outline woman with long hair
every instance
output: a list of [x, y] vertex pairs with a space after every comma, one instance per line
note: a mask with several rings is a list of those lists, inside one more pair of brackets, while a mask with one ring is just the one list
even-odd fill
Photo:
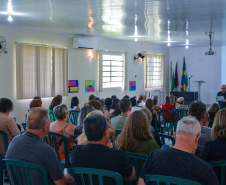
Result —
[[115, 144], [115, 148], [117, 149], [121, 149], [127, 152], [139, 153], [145, 155], [149, 155], [150, 152], [154, 150], [159, 149], [159, 147], [155, 141], [153, 136], [149, 128], [149, 124], [148, 119], [144, 112], [140, 111], [133, 111], [135, 112], [131, 113], [127, 120], [125, 125], [121, 133], [116, 139]]
[[[207, 142], [206, 143], [203, 148], [200, 155], [200, 158], [204, 159], [206, 162], [217, 161], [221, 161], [226, 160], [226, 108], [223, 108], [217, 112], [216, 117], [215, 117], [212, 129], [212, 138], [215, 140]], [[214, 170], [218, 178], [218, 179], [220, 183], [220, 178], [221, 174], [219, 169], [218, 168], [214, 168]]]
[[79, 101], [78, 97], [74, 96], [73, 98], [72, 96], [71, 103], [70, 110], [75, 110], [80, 111], [80, 108], [78, 107]]

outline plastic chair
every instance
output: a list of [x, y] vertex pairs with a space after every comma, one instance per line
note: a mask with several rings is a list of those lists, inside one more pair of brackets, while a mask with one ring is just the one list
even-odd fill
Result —
[[[94, 185], [93, 180], [93, 176], [98, 176], [97, 181], [98, 179], [98, 185], [104, 185], [103, 178], [103, 177], [107, 177], [113, 179], [115, 181], [116, 185], [123, 185], [123, 180], [122, 176], [118, 173], [111, 171], [99, 169], [91, 168], [86, 168], [76, 167], [74, 168], [69, 168], [70, 173], [75, 177], [73, 178], [79, 177], [76, 175], [79, 175], [82, 185], [86, 185], [85, 180], [87, 180], [90, 182], [87, 184], [92, 185]], [[85, 175], [85, 179], [84, 177]]]
[[167, 185], [172, 185], [170, 184], [177, 185], [200, 185], [202, 184], [189, 180], [175, 177], [160, 175], [154, 175], [150, 174], [148, 175], [144, 175], [144, 177], [143, 178], [146, 185], [149, 183], [147, 182], [155, 182], [156, 185], [159, 185], [159, 183], [165, 183]]
[[220, 185], [225, 185], [225, 179], [226, 173], [225, 175], [226, 169], [225, 171], [226, 165], [226, 160], [222, 160], [224, 161], [217, 161], [209, 162], [209, 164], [215, 168], [215, 167], [219, 167], [220, 169], [220, 177], [219, 182], [220, 180]]
[[15, 160], [4, 159], [3, 162], [6, 166], [8, 170], [10, 179], [10, 184], [20, 185], [24, 184], [21, 178], [23, 176], [25, 176], [24, 181], [25, 179], [26, 185], [31, 185], [31, 180], [29, 176], [29, 169], [34, 169], [38, 171], [41, 175], [42, 183], [42, 185], [48, 185], [48, 181], [47, 170], [42, 166], [38, 164], [23, 161]]
[[160, 138], [163, 145], [165, 145], [165, 139], [167, 139], [171, 140], [172, 144], [173, 147], [175, 145], [175, 141], [174, 137], [164, 134], [158, 134]]
[[70, 112], [70, 120], [73, 125], [77, 126], [77, 122], [78, 116], [80, 111], [73, 110], [68, 112]]
[[[145, 155], [140, 154], [136, 153], [129, 152], [125, 152], [126, 156], [127, 156], [134, 167], [135, 168], [136, 176], [136, 184], [137, 184], [141, 169], [143, 165], [143, 164], [147, 158], [147, 156]], [[129, 183], [132, 184], [132, 182]]]
[[208, 122], [208, 127], [212, 128], [214, 120], [210, 120], [209, 124]]
[[[64, 135], [53, 132], [50, 132], [48, 133], [49, 145], [54, 148], [60, 162], [62, 169], [71, 167], [71, 164], [69, 154], [69, 148], [68, 150], [69, 145], [68, 138], [65, 136]], [[59, 141], [63, 143], [61, 144], [64, 144], [64, 150], [65, 158], [64, 160], [60, 160], [59, 151], [58, 145]]]
[[23, 121], [22, 126], [25, 132], [27, 125], [27, 124], [28, 123], [24, 122]]
[[115, 130], [115, 134], [116, 135], [112, 136], [111, 141], [113, 144], [114, 142], [117, 137], [121, 132], [122, 130], [117, 129]]
[[21, 125], [17, 124], [17, 126], [20, 132], [21, 132]]
[[[4, 145], [5, 153], [7, 151], [8, 147], [8, 137], [7, 133], [1, 130], [0, 131], [0, 135], [2, 136]], [[2, 157], [0, 157], [0, 185], [3, 185], [3, 178], [4, 166], [2, 161]]]

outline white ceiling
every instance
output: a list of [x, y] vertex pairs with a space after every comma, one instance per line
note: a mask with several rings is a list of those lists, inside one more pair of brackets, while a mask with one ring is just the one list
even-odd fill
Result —
[[[204, 33], [210, 31], [211, 23], [211, 19], [213, 24], [214, 37], [214, 41], [213, 45], [224, 45], [226, 42], [226, 37], [224, 37], [226, 30], [226, 21], [224, 20], [226, 13], [226, 0], [7, 0], [0, 0], [1, 4], [0, 11], [0, 24], [12, 25], [57, 32], [62, 33], [78, 35], [87, 35], [105, 37], [116, 39], [125, 39], [127, 40], [147, 42], [158, 44], [163, 44], [167, 45], [167, 41], [170, 41], [171, 46], [180, 46], [185, 45], [187, 38], [190, 45], [209, 46], [209, 39]], [[13, 21], [9, 23], [8, 18], [9, 14], [12, 14]], [[12, 7], [12, 11], [8, 9], [9, 1], [11, 1]]]

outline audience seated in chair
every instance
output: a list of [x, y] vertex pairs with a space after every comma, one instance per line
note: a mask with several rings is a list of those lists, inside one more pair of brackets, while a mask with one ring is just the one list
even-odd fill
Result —
[[[215, 117], [214, 122], [212, 129], [212, 138], [215, 140], [207, 142], [206, 143], [201, 151], [200, 158], [201, 158], [208, 162], [217, 161], [226, 160], [226, 108], [219, 110]], [[217, 175], [219, 180], [220, 180], [220, 173], [219, 169], [215, 168], [217, 169], [215, 171]]]
[[219, 105], [216, 103], [214, 103], [209, 107], [207, 112], [209, 113], [210, 119], [210, 120], [214, 120], [217, 113], [220, 109]]
[[[11, 139], [20, 134], [20, 132], [15, 121], [12, 117], [9, 116], [10, 113], [13, 109], [13, 104], [11, 100], [7, 98], [1, 98], [0, 101], [0, 130], [1, 130], [7, 133], [8, 139], [8, 145], [11, 141]], [[0, 137], [0, 153], [2, 158], [6, 157], [5, 156], [5, 152], [3, 139], [4, 138]]]
[[[74, 135], [75, 125], [66, 122], [66, 121], [69, 117], [69, 111], [66, 105], [65, 104], [62, 104], [55, 106], [53, 110], [54, 114], [57, 119], [58, 120], [50, 124], [50, 131], [53, 132], [66, 136], [68, 138], [69, 146], [69, 153], [72, 152], [73, 148], [73, 143], [74, 141], [72, 136]], [[65, 158], [64, 149], [64, 145], [61, 139], [58, 142], [59, 154], [60, 160], [66, 159]]]
[[133, 111], [135, 112], [131, 113], [127, 120], [125, 125], [121, 133], [116, 139], [115, 144], [115, 148], [120, 150], [121, 149], [126, 152], [130, 152], [137, 153], [145, 155], [147, 155], [151, 152], [157, 149], [160, 149], [158, 145], [155, 141], [153, 136], [149, 128], [149, 122], [147, 117], [145, 113], [141, 111]]
[[89, 102], [85, 103], [84, 106], [86, 106], [90, 101], [95, 100], [96, 97], [92, 94], [88, 96], [90, 97], [88, 98]]
[[[42, 107], [42, 103], [41, 99], [36, 99], [38, 98], [34, 99], [30, 102], [29, 107], [28, 113], [30, 109], [36, 107]], [[27, 115], [26, 113], [24, 120], [25, 124], [26, 123]]]
[[177, 109], [182, 109], [188, 111], [188, 109], [189, 109], [187, 105], [184, 105], [184, 98], [183, 97], [179, 97], [177, 100], [178, 105], [179, 104], [176, 108]]
[[121, 109], [121, 114], [116, 117], [113, 118], [111, 122], [112, 125], [115, 130], [122, 130], [125, 124], [127, 119], [131, 112], [132, 107], [131, 104], [132, 106], [130, 99], [126, 98], [122, 98], [124, 99], [120, 100], [119, 105], [120, 111]]
[[172, 93], [170, 96], [170, 104], [174, 106], [174, 110], [178, 105], [177, 101], [177, 97], [175, 97]]
[[194, 181], [199, 183], [203, 185], [218, 185], [218, 181], [216, 176], [211, 166], [207, 163], [201, 159], [194, 155], [198, 142], [200, 135], [201, 128], [199, 122], [194, 118], [189, 116], [185, 117], [178, 122], [176, 133], [174, 135], [176, 142], [173, 148], [158, 150], [151, 152], [144, 164], [139, 178], [138, 185], [145, 185], [143, 178], [144, 174], [152, 174], [170, 176], [177, 177]]
[[73, 98], [72, 96], [71, 102], [70, 111], [73, 110], [81, 111], [80, 110], [79, 106], [78, 108], [79, 101], [78, 97], [74, 96]]
[[[84, 129], [83, 130], [83, 131], [81, 135], [77, 138], [77, 144], [80, 145], [84, 145], [88, 144], [88, 140], [85, 134]], [[111, 139], [111, 137], [115, 135], [115, 131], [114, 129], [108, 121], [106, 118], [107, 122], [108, 126], [109, 124], [109, 136]], [[95, 114], [104, 115], [101, 111], [95, 110], [97, 111], [90, 112], [86, 117], [86, 118], [91, 115]], [[109, 140], [107, 145], [109, 148], [113, 148], [112, 144], [110, 139]]]
[[[53, 113], [53, 108], [56, 106], [61, 104], [62, 102], [62, 97], [58, 96], [55, 96], [52, 100], [50, 105], [49, 106], [48, 111], [50, 112], [48, 113]], [[50, 119], [53, 123], [55, 121], [54, 114], [50, 114]]]
[[[136, 176], [135, 171], [133, 167], [130, 163], [124, 152], [120, 150], [116, 150], [112, 148], [106, 146], [109, 140], [109, 126], [107, 123], [106, 119], [103, 115], [95, 114], [88, 117], [84, 120], [84, 130], [88, 140], [88, 144], [83, 146], [79, 146], [74, 149], [71, 155], [71, 167], [79, 167], [94, 168], [113, 171], [118, 173], [122, 175], [125, 181], [130, 181], [134, 180]], [[78, 179], [74, 180], [79, 184]], [[106, 182], [103, 184], [111, 184]]]
[[105, 108], [109, 111], [110, 111], [112, 103], [112, 99], [110, 98], [106, 98], [104, 104], [105, 102]]
[[[110, 115], [113, 116], [117, 116], [121, 114], [121, 111], [119, 107], [120, 100], [118, 99], [114, 99], [112, 105], [112, 109], [110, 111]], [[115, 105], [114, 103], [115, 101]]]
[[161, 149], [162, 147], [162, 143], [158, 134], [158, 133], [155, 132], [154, 128], [151, 124], [153, 117], [151, 111], [147, 108], [142, 108], [141, 111], [144, 112], [148, 119], [149, 126], [151, 133], [152, 131], [152, 135], [153, 135], [156, 142], [159, 146]]
[[[48, 133], [50, 129], [50, 125], [51, 121], [49, 118], [48, 110], [38, 107], [37, 108], [33, 108], [29, 111], [27, 119], [27, 131], [23, 134], [16, 137], [13, 140], [10, 144], [6, 154], [6, 159], [11, 159], [25, 161], [35, 163], [41, 165], [47, 169], [48, 175], [48, 179], [49, 185], [67, 185], [72, 178], [70, 175], [64, 175], [63, 171], [61, 167], [56, 154], [54, 150], [47, 144], [43, 140]], [[42, 184], [39, 176], [39, 172], [35, 171], [30, 171], [31, 180], [32, 180], [31, 184]]]
[[139, 110], [143, 107], [138, 107], [137, 104], [135, 97], [131, 97], [133, 98], [130, 98], [131, 104], [132, 102], [132, 107], [131, 112], [133, 112], [137, 110]]
[[82, 133], [83, 127], [83, 122], [86, 117], [88, 114], [89, 113], [95, 110], [96, 109], [92, 106], [88, 104], [86, 106], [82, 107], [79, 113], [77, 122], [77, 126], [74, 131], [74, 135], [80, 135]]
[[201, 102], [195, 102], [191, 104], [189, 108], [189, 114], [190, 116], [194, 116], [199, 122], [201, 126], [201, 136], [198, 142], [197, 150], [202, 150], [204, 146], [205, 143], [209, 141], [212, 141], [211, 134], [211, 128], [208, 128], [208, 123], [205, 123], [206, 111], [206, 105]]

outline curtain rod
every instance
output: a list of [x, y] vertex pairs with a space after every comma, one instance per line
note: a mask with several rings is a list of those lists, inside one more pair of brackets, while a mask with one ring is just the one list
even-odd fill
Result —
[[26, 43], [20, 42], [16, 42], [14, 43], [22, 44], [31, 45], [40, 46], [44, 46], [51, 47], [58, 48], [69, 49], [66, 47], [61, 47], [49, 45], [38, 44]]
[[[121, 51], [111, 51], [111, 50], [99, 50], [99, 51], [110, 52], [110, 53], [128, 53], [128, 52], [121, 52]], [[97, 49], [98, 50], [98, 49]]]

